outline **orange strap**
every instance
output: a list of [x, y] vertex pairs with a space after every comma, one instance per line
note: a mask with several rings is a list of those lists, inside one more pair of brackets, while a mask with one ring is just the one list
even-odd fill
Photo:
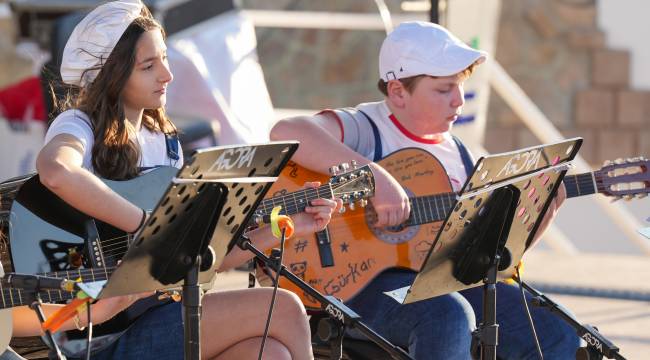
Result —
[[90, 306], [89, 303], [93, 298], [87, 297], [82, 298], [78, 297], [72, 300], [72, 301], [61, 308], [49, 317], [46, 320], [42, 325], [42, 330], [49, 330], [53, 333], [59, 330], [60, 327], [67, 321], [73, 318], [77, 314], [79, 310], [83, 310], [85, 306]]

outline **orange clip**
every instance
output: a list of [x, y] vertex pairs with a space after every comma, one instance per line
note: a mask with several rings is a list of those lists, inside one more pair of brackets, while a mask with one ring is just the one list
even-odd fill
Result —
[[83, 298], [77, 297], [50, 316], [46, 320], [42, 325], [42, 329], [45, 331], [49, 330], [53, 333], [59, 330], [60, 327], [67, 321], [73, 318], [77, 314], [78, 310], [83, 308], [83, 306], [89, 306], [89, 302], [93, 299], [89, 297]]
[[294, 224], [292, 220], [289, 216], [283, 215], [279, 215], [278, 218], [278, 228], [281, 229], [285, 229], [285, 238], [288, 239], [294, 234]]

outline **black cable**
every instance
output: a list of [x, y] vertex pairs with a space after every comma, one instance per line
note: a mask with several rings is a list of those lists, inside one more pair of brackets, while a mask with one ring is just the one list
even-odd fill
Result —
[[283, 227], [280, 240], [279, 259], [276, 265], [277, 267], [275, 270], [276, 274], [271, 302], [266, 323], [264, 333], [262, 339], [258, 360], [261, 360], [264, 349], [266, 338], [267, 338], [275, 302], [279, 283], [279, 278], [281, 273], [281, 269], [283, 257], [285, 238], [285, 230], [287, 229]]
[[91, 318], [91, 307], [90, 303], [86, 303], [87, 315], [87, 331], [86, 346], [87, 344], [86, 353], [86, 360], [90, 360], [91, 351], [91, 347], [92, 333], [93, 326]]
[[522, 298], [522, 301], [528, 317], [529, 322], [533, 336], [536, 346], [538, 354], [540, 360], [543, 360], [543, 355], [532, 317], [526, 300], [524, 289], [522, 285], [521, 280], [519, 269], [519, 265], [515, 267], [517, 275], [516, 280], [519, 286]]

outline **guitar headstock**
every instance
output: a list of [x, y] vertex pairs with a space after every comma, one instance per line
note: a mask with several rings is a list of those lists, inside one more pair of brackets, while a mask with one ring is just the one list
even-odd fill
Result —
[[605, 195], [615, 197], [615, 200], [623, 199], [630, 200], [635, 197], [642, 198], [647, 196], [650, 191], [650, 160], [642, 157], [637, 158], [619, 159], [612, 161], [606, 161], [603, 167], [599, 170], [594, 172], [594, 176], [598, 185], [598, 191]]
[[343, 163], [339, 165], [331, 166], [330, 171], [331, 177], [329, 181], [334, 197], [342, 199], [344, 205], [341, 209], [341, 212], [344, 212], [346, 206], [354, 210], [357, 203], [364, 208], [367, 203], [367, 198], [374, 195], [375, 186], [373, 173], [368, 165], [358, 167], [354, 160], [349, 163]]

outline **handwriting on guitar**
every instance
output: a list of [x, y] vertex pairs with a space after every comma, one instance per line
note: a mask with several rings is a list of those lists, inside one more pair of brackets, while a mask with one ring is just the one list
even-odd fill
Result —
[[239, 169], [243, 167], [250, 167], [255, 155], [256, 148], [252, 147], [238, 147], [240, 148], [225, 149], [210, 168], [209, 171], [213, 171], [229, 170], [235, 167]]
[[519, 153], [509, 159], [505, 166], [501, 169], [497, 175], [497, 178], [503, 174], [507, 176], [515, 175], [524, 172], [526, 172], [537, 169], [542, 153], [540, 149], [535, 149], [530, 151], [520, 154]]
[[350, 284], [357, 283], [358, 279], [362, 277], [363, 273], [367, 272], [376, 264], [376, 260], [373, 258], [369, 258], [364, 261], [352, 263], [348, 263], [348, 270], [345, 274], [340, 274], [326, 283], [323, 289], [327, 295], [332, 295], [337, 293]]

